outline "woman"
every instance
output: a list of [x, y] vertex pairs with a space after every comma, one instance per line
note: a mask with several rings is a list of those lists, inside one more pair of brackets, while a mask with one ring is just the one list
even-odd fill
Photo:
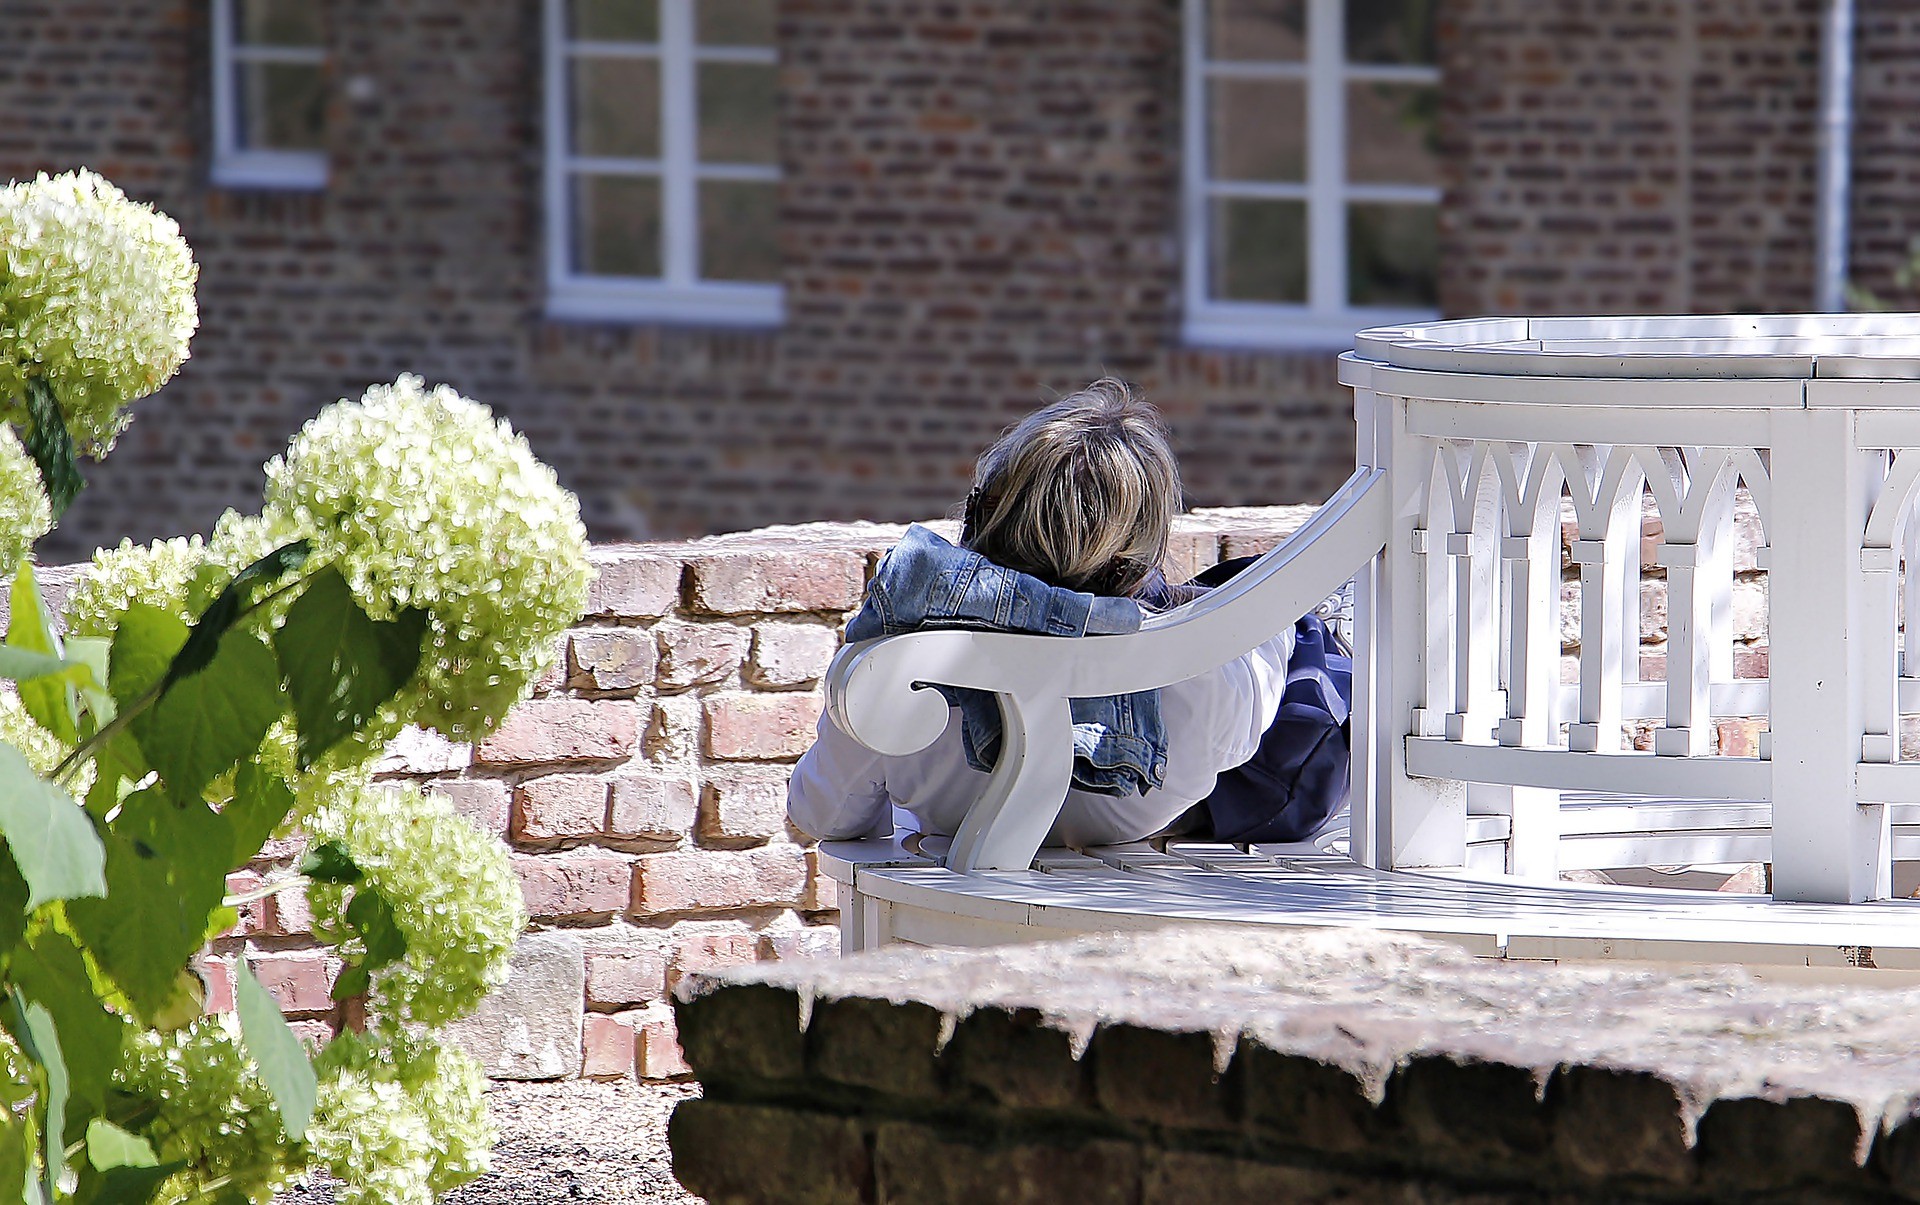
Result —
[[[883, 560], [847, 635], [849, 641], [929, 627], [980, 627], [1068, 636], [1137, 629], [1144, 597], [1163, 602], [1172, 594], [1158, 576], [1180, 495], [1178, 470], [1160, 417], [1122, 382], [1105, 378], [1021, 421], [978, 460], [958, 548], [918, 525]], [[1077, 846], [1131, 841], [1159, 832], [1208, 795], [1219, 773], [1253, 758], [1281, 703], [1293, 635], [1290, 629], [1213, 671], [1139, 695], [1075, 701], [1075, 780], [1047, 843]], [[823, 839], [881, 836], [892, 830], [895, 807], [922, 833], [952, 835], [981, 790], [998, 749], [998, 713], [991, 695], [942, 687], [959, 716], [932, 745], [910, 756], [885, 756], [868, 751], [823, 716], [817, 741], [796, 766], [789, 786], [789, 813], [796, 827]]]

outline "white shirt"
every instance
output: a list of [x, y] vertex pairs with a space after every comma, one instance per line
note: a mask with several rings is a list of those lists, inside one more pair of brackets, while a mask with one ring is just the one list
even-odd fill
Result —
[[[1167, 742], [1165, 774], [1161, 788], [1117, 797], [1071, 789], [1045, 844], [1079, 846], [1132, 842], [1157, 832], [1211, 792], [1218, 773], [1250, 760], [1278, 711], [1294, 634], [1290, 626], [1266, 643], [1212, 671], [1160, 689], [1160, 709]], [[796, 827], [823, 840], [884, 836], [891, 831], [895, 806], [908, 813], [921, 833], [952, 836], [989, 778], [966, 763], [958, 711], [953, 709], [945, 732], [928, 748], [906, 756], [885, 756], [866, 749], [822, 714], [817, 740], [795, 767], [789, 784], [788, 813]]]

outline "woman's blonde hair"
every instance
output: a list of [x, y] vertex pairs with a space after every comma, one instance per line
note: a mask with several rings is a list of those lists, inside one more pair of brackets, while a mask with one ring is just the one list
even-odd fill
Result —
[[997, 563], [1064, 587], [1115, 596], [1136, 593], [1164, 558], [1172, 519], [1181, 503], [1178, 469], [1161, 416], [1119, 379], [1104, 378], [1020, 421], [978, 459], [964, 518], [962, 544]]

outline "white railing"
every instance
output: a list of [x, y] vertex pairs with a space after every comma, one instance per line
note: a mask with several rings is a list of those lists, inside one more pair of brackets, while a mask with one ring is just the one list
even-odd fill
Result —
[[[1761, 817], [1776, 899], [1860, 902], [1889, 894], [1897, 824], [1920, 799], [1920, 763], [1900, 761], [1900, 717], [1920, 710], [1920, 640], [1902, 653], [1902, 631], [1920, 632], [1920, 584], [1902, 580], [1920, 560], [1920, 524], [1911, 522], [1920, 488], [1920, 315], [1473, 320], [1362, 332], [1340, 375], [1355, 391], [1360, 466], [1383, 472], [1392, 505], [1385, 550], [1357, 580], [1354, 854], [1369, 865], [1393, 868], [1467, 866], [1474, 835], [1499, 821], [1511, 873], [1550, 880], [1562, 869], [1568, 793], [1596, 791], [1659, 799], [1665, 823], [1752, 831]], [[1755, 510], [1765, 539], [1755, 558], [1767, 578], [1767, 680], [1735, 677], [1733, 617], [1735, 499]], [[1639, 680], [1640, 511], [1649, 495], [1663, 525], [1653, 562], [1665, 569], [1668, 611], [1665, 681]], [[1569, 501], [1575, 527], [1570, 556], [1578, 574], [1579, 650], [1573, 682], [1561, 683], [1561, 516]], [[1730, 716], [1768, 719], [1757, 756], [1722, 756], [1713, 749], [1714, 720]], [[1622, 732], [1630, 720], [1657, 720], [1650, 751], [1630, 750]]]

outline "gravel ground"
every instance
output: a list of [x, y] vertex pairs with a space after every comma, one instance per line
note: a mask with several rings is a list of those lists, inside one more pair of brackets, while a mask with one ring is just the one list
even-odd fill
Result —
[[[672, 1176], [666, 1138], [666, 1121], [676, 1103], [699, 1094], [697, 1085], [612, 1083], [566, 1081], [553, 1083], [495, 1084], [488, 1099], [501, 1132], [491, 1173], [445, 1198], [446, 1205], [553, 1205], [563, 1202], [643, 1203], [647, 1205], [701, 1205]], [[278, 1205], [334, 1205], [334, 1190], [323, 1182], [277, 1197]]]

